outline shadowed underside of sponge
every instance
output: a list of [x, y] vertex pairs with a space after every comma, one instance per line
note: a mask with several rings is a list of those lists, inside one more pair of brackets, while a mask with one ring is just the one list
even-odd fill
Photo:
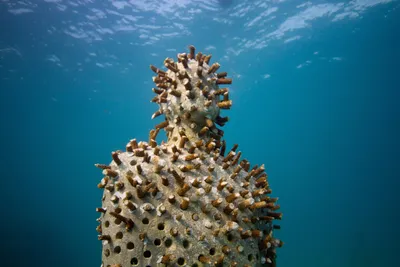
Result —
[[[237, 144], [227, 152], [222, 130], [216, 126], [222, 127], [229, 119], [220, 115], [220, 109], [230, 109], [229, 89], [218, 86], [232, 83], [225, 72], [216, 73], [220, 66], [217, 62], [209, 66], [211, 55], [195, 54], [195, 47], [189, 46], [190, 52], [178, 54], [178, 62], [168, 58], [164, 61], [165, 71], [151, 65], [150, 68], [158, 75], [152, 78], [156, 85], [153, 91], [157, 94], [151, 101], [158, 103], [159, 109], [153, 114], [152, 118], [164, 115], [166, 119], [150, 131], [148, 142], [131, 139], [124, 152], [118, 151], [112, 152], [112, 161], [110, 165], [96, 164], [103, 172], [104, 177], [97, 187], [104, 189], [101, 208], [96, 208], [101, 215], [98, 220], [100, 224], [97, 228], [102, 245], [102, 263], [103, 267], [156, 266], [276, 266], [276, 248], [282, 246], [283, 242], [273, 236], [273, 231], [281, 227], [273, 221], [281, 219], [282, 214], [278, 212], [277, 198], [272, 198], [264, 165], [251, 167], [247, 159], [241, 159], [241, 152], [237, 152]], [[156, 138], [161, 128], [167, 132], [168, 141], [157, 145]]]

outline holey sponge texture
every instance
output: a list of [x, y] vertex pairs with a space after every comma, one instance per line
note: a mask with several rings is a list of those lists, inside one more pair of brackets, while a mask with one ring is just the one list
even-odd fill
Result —
[[[131, 139], [127, 145], [125, 151], [113, 151], [111, 165], [96, 164], [102, 171], [104, 176], [98, 187], [104, 190], [101, 207], [96, 209], [100, 214], [98, 230], [102, 246], [102, 267], [153, 266], [276, 266], [276, 248], [282, 246], [283, 242], [273, 236], [273, 230], [281, 228], [273, 221], [281, 219], [282, 214], [278, 212], [277, 198], [272, 197], [264, 165], [251, 167], [247, 159], [242, 159], [237, 144], [228, 151], [222, 138], [223, 132], [218, 126], [222, 127], [229, 119], [220, 115], [220, 109], [229, 109], [232, 105], [227, 88], [219, 88], [219, 86], [232, 83], [225, 72], [216, 73], [220, 66], [217, 62], [209, 66], [210, 55], [195, 54], [195, 48], [191, 45], [189, 53], [178, 54], [178, 62], [168, 58], [164, 61], [166, 71], [150, 66], [157, 75], [153, 79], [156, 85], [153, 89], [156, 95], [151, 101], [158, 103], [159, 109], [152, 117], [165, 116], [165, 120], [150, 131], [148, 142]], [[160, 144], [156, 142], [157, 135], [161, 129], [166, 131], [168, 140]]]

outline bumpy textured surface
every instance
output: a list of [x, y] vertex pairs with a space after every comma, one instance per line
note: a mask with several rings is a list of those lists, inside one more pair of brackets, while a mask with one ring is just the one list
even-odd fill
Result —
[[[120, 151], [112, 152], [113, 160], [110, 165], [95, 164], [103, 171], [104, 176], [98, 186], [104, 190], [101, 208], [96, 208], [101, 215], [98, 220], [100, 224], [97, 229], [102, 245], [102, 267], [157, 266], [276, 266], [276, 247], [282, 246], [282, 242], [273, 237], [273, 230], [281, 227], [272, 223], [276, 219], [281, 219], [282, 214], [275, 211], [280, 207], [276, 204], [277, 198], [270, 197], [271, 192], [263, 165], [250, 167], [250, 163], [244, 159], [240, 160], [241, 152], [237, 152], [237, 144], [231, 150], [226, 151], [225, 143], [222, 139], [223, 133], [216, 125], [222, 126], [228, 121], [228, 117], [220, 117], [220, 109], [230, 109], [232, 104], [228, 88], [219, 88], [220, 85], [231, 83], [231, 79], [226, 78], [226, 73], [216, 73], [219, 67], [218, 62], [208, 66], [211, 56], [195, 55], [195, 48], [190, 46], [190, 54], [178, 54], [178, 63], [168, 58], [164, 62], [166, 71], [150, 66], [157, 76], [153, 78], [156, 86], [153, 90], [156, 94], [152, 101], [158, 103], [160, 108], [152, 117], [164, 115], [166, 119], [150, 131], [149, 142], [138, 142], [134, 139], [127, 144], [125, 152]], [[162, 129], [167, 131], [168, 141], [159, 145], [156, 141], [157, 134]]]

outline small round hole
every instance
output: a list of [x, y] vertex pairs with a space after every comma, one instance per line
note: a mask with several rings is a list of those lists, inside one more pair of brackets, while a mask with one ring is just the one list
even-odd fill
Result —
[[194, 264], [193, 263], [191, 267], [198, 267], [198, 265], [199, 264], [195, 263]]
[[104, 225], [107, 229], [108, 228], [110, 224], [109, 221], [105, 221]]
[[131, 259], [131, 264], [133, 265], [137, 265], [138, 263], [138, 259], [135, 257]]
[[116, 208], [114, 211], [117, 213], [121, 213], [122, 209], [120, 208]]
[[116, 246], [114, 249], [114, 253], [115, 253], [119, 254], [121, 251], [121, 247], [120, 246]]
[[216, 253], [215, 248], [211, 248], [209, 251], [210, 255], [215, 255], [215, 251]]
[[131, 160], [130, 164], [131, 166], [135, 166], [137, 164], [136, 160]]
[[165, 240], [165, 245], [166, 247], [170, 247], [172, 244], [172, 239], [169, 238]]
[[160, 230], [164, 230], [164, 226], [165, 228], [164, 223], [159, 223], [157, 227], [159, 231]]
[[189, 246], [189, 241], [185, 239], [184, 241], [183, 239], [183, 246], [184, 248], [188, 248]]
[[116, 239], [122, 239], [123, 237], [123, 233], [122, 232], [118, 232], [116, 235]]
[[248, 256], [248, 260], [251, 261], [253, 261], [254, 257], [252, 254], [249, 254]]
[[228, 241], [233, 241], [234, 238], [232, 234], [229, 233], [227, 236]]
[[157, 238], [157, 239], [154, 240], [154, 245], [159, 246], [161, 245], [161, 240]]
[[143, 218], [142, 221], [143, 224], [149, 224], [149, 219], [147, 218]]
[[178, 265], [184, 265], [185, 263], [185, 259], [181, 257], [180, 258], [179, 257], [177, 261]]
[[145, 258], [150, 258], [151, 256], [151, 251], [147, 250], [143, 253], [143, 254]]
[[114, 223], [118, 225], [121, 224], [121, 220], [117, 218], [117, 219], [114, 220]]
[[130, 250], [134, 249], [134, 243], [133, 242], [129, 242], [127, 245], [127, 249]]

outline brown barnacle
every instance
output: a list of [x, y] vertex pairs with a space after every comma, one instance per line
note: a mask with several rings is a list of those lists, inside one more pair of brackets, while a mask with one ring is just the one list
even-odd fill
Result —
[[265, 171], [265, 167], [264, 164], [262, 165], [257, 169], [253, 172], [252, 176], [257, 177], [263, 172]]
[[262, 231], [257, 229], [253, 229], [251, 232], [251, 236], [254, 238], [259, 238], [263, 236], [263, 232]]
[[153, 152], [154, 155], [159, 156], [160, 151], [160, 147], [156, 146], [155, 145]]
[[175, 153], [171, 156], [171, 160], [172, 162], [176, 162], [179, 157], [179, 153], [177, 152]]
[[145, 156], [145, 152], [143, 148], [138, 148], [134, 150], [134, 155], [138, 157], [143, 157]]
[[245, 198], [246, 198], [246, 196], [251, 192], [248, 190], [243, 190], [239, 192], [242, 197]]
[[115, 189], [118, 190], [122, 190], [124, 187], [124, 183], [120, 181], [117, 181], [115, 184]]
[[198, 77], [202, 77], [203, 75], [202, 76], [203, 67], [202, 66], [198, 66], [196, 73], [197, 73]]
[[268, 204], [270, 204], [265, 201], [257, 201], [259, 202], [255, 202], [250, 208], [252, 210], [264, 208], [268, 207]]
[[204, 126], [199, 132], [199, 136], [203, 136], [204, 135], [208, 132], [209, 128], [206, 126]]
[[239, 164], [234, 170], [233, 172], [237, 174], [241, 171], [242, 168]]
[[98, 235], [98, 240], [103, 240], [101, 241], [105, 240], [111, 242], [112, 240], [110, 235]]
[[232, 250], [228, 247], [230, 246], [224, 245], [222, 248], [222, 252], [225, 254], [229, 254], [231, 251]]
[[252, 192], [252, 197], [256, 197], [261, 195], [265, 193], [265, 189], [261, 188], [262, 189], [257, 189]]
[[[188, 149], [188, 153], [194, 155], [194, 154], [196, 147], [197, 146], [192, 146]], [[198, 154], [197, 157], [199, 157]]]
[[124, 202], [123, 202], [126, 207], [131, 211], [132, 211], [136, 210], [136, 206], [133, 204], [134, 203], [128, 200], [124, 200]]
[[179, 154], [183, 152], [175, 146], [177, 145], [173, 145], [172, 148], [171, 147], [173, 153], [179, 153]]
[[140, 235], [138, 236], [140, 241], [144, 242], [146, 240], [147, 234], [146, 232], [142, 232], [138, 234]]
[[204, 106], [206, 107], [210, 107], [212, 103], [212, 100], [207, 100], [204, 102]]
[[208, 257], [201, 254], [198, 256], [198, 259], [201, 263], [206, 264], [210, 264], [211, 262], [211, 258]]
[[188, 207], [190, 202], [189, 198], [185, 197], [183, 197], [182, 200], [181, 204], [180, 202], [180, 207], [182, 210], [186, 210]]
[[222, 178], [217, 186], [217, 189], [220, 191], [224, 189], [222, 188], [225, 188], [228, 183], [226, 181], [222, 181]]
[[204, 214], [208, 214], [211, 210], [212, 207], [211, 206], [209, 203], [203, 203], [201, 206], [201, 210]]
[[177, 90], [173, 90], [171, 89], [169, 93], [174, 96], [177, 97], [181, 97], [181, 92]]
[[206, 193], [212, 192], [211, 191], [213, 187], [211, 185], [207, 184], [206, 183], [203, 187]]
[[138, 182], [131, 177], [133, 176], [129, 176], [127, 175], [126, 177], [128, 181], [132, 187], [136, 187], [136, 186]]
[[138, 144], [136, 140], [137, 139], [131, 139], [130, 141], [130, 145], [131, 145], [133, 149], [137, 149], [138, 148]]
[[282, 213], [267, 211], [267, 216], [273, 217], [274, 218], [278, 220], [281, 220], [282, 218]]
[[117, 204], [119, 201], [119, 197], [115, 195], [114, 195], [109, 199], [115, 204]]
[[160, 123], [155, 126], [156, 129], [161, 129], [167, 127], [169, 123], [166, 119], [165, 121], [164, 121]]
[[110, 192], [114, 191], [114, 185], [112, 184], [108, 184], [105, 186], [106, 187], [104, 188]]
[[96, 212], [102, 213], [106, 213], [106, 208], [99, 207], [101, 208], [96, 208]]
[[96, 228], [96, 231], [100, 234], [102, 234], [102, 227], [100, 223]]
[[161, 75], [165, 75], [165, 72], [162, 70], [161, 70], [153, 65], [150, 65], [151, 70], [157, 74]]
[[223, 201], [223, 199], [221, 198], [217, 198], [219, 199], [212, 200], [211, 203], [214, 207], [216, 207], [220, 206]]
[[160, 98], [159, 101], [159, 103], [167, 103], [168, 101], [168, 99], [166, 98]]
[[165, 90], [164, 90], [157, 88], [152, 88], [152, 91], [158, 95], [163, 93]]
[[230, 108], [232, 105], [232, 100], [227, 100], [229, 101], [222, 101], [217, 103], [217, 106], [222, 109], [230, 109]]
[[193, 187], [199, 188], [201, 185], [201, 183], [198, 178], [196, 178], [191, 182], [193, 183], [191, 183]]
[[252, 233], [251, 230], [249, 230], [243, 231], [243, 229], [240, 233], [240, 235], [242, 239], [246, 239], [250, 237], [251, 237]]
[[134, 221], [133, 223], [132, 219], [125, 217], [121, 215], [116, 212], [112, 211], [111, 213], [110, 211], [110, 215], [116, 218], [117, 219], [118, 219], [125, 223], [127, 231], [128, 230], [129, 230], [133, 228], [134, 224]]
[[170, 195], [168, 196], [168, 200], [171, 204], [175, 203], [176, 199], [174, 195]]
[[185, 161], [191, 161], [197, 159], [199, 156], [199, 154], [190, 154], [185, 157]]
[[220, 64], [219, 63], [215, 63], [211, 65], [207, 72], [207, 74], [209, 74], [213, 73], [219, 69], [220, 68]]
[[211, 172], [213, 172], [215, 168], [215, 166], [213, 165], [209, 165], [208, 167], [208, 171]]
[[209, 64], [209, 62], [211, 59], [212, 55], [210, 54], [211, 55], [204, 56], [204, 57], [203, 61], [208, 64]]
[[229, 101], [229, 92], [225, 92], [223, 95], [223, 100], [225, 101]]
[[209, 153], [215, 148], [216, 143], [212, 141], [210, 142], [206, 145], [206, 152]]
[[227, 76], [227, 72], [219, 72], [221, 73], [217, 73], [217, 78], [225, 78]]
[[111, 169], [111, 166], [103, 164], [95, 164], [95, 168], [96, 167], [102, 170], [109, 169]]
[[122, 164], [122, 162], [119, 157], [119, 154], [116, 152], [112, 152], [112, 157], [115, 163], [118, 165]]
[[138, 164], [136, 165], [136, 169], [138, 173], [138, 174], [142, 174], [143, 170], [140, 164]]
[[265, 175], [266, 176], [262, 176], [258, 178], [255, 182], [255, 186], [258, 187], [262, 187], [266, 185], [267, 185], [267, 176]]
[[176, 256], [172, 254], [166, 254], [164, 255], [163, 255], [161, 259], [161, 263], [165, 265], [168, 265], [176, 259]]
[[230, 84], [232, 83], [232, 79], [228, 78], [218, 78], [216, 82], [216, 84]]
[[229, 120], [229, 117], [223, 117], [217, 116], [215, 120], [216, 124], [218, 124], [220, 126], [224, 126], [226, 122], [230, 121]]
[[241, 187], [245, 188], [249, 188], [247, 187], [251, 184], [250, 183], [246, 181], [247, 182], [243, 182], [239, 185], [241, 185]]
[[182, 165], [178, 168], [183, 172], [187, 172], [190, 171], [194, 169], [194, 166], [190, 164], [186, 165]]
[[214, 237], [218, 237], [218, 236], [220, 233], [220, 229], [215, 229], [212, 233], [212, 234]]
[[189, 139], [185, 136], [182, 136], [181, 139], [180, 137], [179, 148], [184, 148], [185, 144], [188, 140]]
[[189, 78], [184, 78], [186, 79], [183, 79], [182, 83], [184, 86], [186, 90], [191, 90], [192, 88], [192, 86]]
[[170, 70], [175, 73], [178, 72], [178, 68], [176, 68], [176, 67], [173, 63], [169, 62], [166, 62], [164, 63], [165, 67], [166, 67]]
[[235, 180], [236, 176], [237, 178], [237, 173], [232, 173], [230, 176], [231, 179], [234, 180]]
[[177, 236], [179, 232], [177, 227], [172, 227], [170, 230], [170, 232], [171, 236], [176, 237]]
[[226, 169], [230, 167], [230, 164], [226, 162], [224, 164], [223, 162], [222, 168], [225, 169]]
[[138, 185], [137, 184], [136, 189], [137, 197], [140, 198], [144, 198], [146, 193], [147, 192], [143, 190], [142, 186]]
[[223, 94], [228, 92], [230, 90], [227, 88], [221, 88], [214, 91], [215, 96], [216, 95], [223, 95]]
[[225, 206], [224, 210], [223, 208], [224, 213], [228, 215], [232, 213], [231, 212], [234, 210], [235, 207], [233, 203], [229, 203], [227, 206]]
[[[149, 145], [153, 148], [155, 148], [157, 145], [157, 143], [155, 139], [150, 139], [149, 141]], [[150, 158], [149, 156], [148, 158]]]
[[115, 170], [108, 169], [104, 169], [103, 171], [103, 175], [110, 177], [113, 177], [114, 178], [118, 176], [118, 172]]
[[240, 197], [240, 194], [238, 193], [233, 193], [229, 194], [229, 195], [225, 197], [225, 200], [229, 203], [231, 203], [236, 199]]
[[213, 183], [213, 178], [210, 174], [209, 176], [207, 176], [204, 180], [206, 183], [211, 184]]
[[218, 259], [214, 262], [214, 266], [217, 267], [222, 267], [223, 265], [224, 260], [225, 256], [226, 255], [220, 255], [216, 258]]
[[241, 210], [243, 210], [249, 207], [254, 204], [254, 199], [250, 198], [246, 199], [239, 203], [238, 208]]
[[213, 128], [214, 126], [214, 124], [212, 120], [208, 118], [206, 118], [205, 121], [205, 125], [209, 128]]
[[190, 190], [190, 187], [188, 183], [184, 183], [183, 186], [178, 189], [176, 190], [178, 191], [176, 191], [178, 195], [182, 197], [183, 196]]
[[[236, 165], [238, 162], [241, 156], [241, 152], [239, 151], [235, 157], [233, 159], [231, 164], [234, 165]], [[240, 166], [239, 164], [238, 166]]]

